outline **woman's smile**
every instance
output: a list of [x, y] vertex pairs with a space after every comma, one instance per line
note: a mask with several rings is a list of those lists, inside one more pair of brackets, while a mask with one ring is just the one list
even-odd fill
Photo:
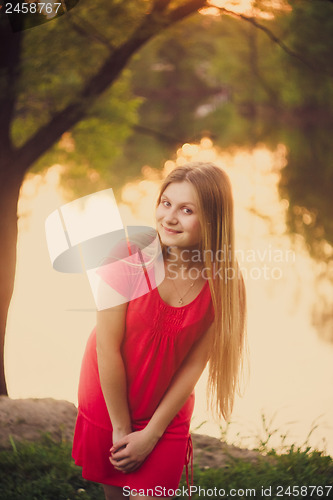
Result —
[[178, 234], [182, 232], [183, 231], [178, 231], [167, 227], [162, 224], [161, 224], [164, 230], [169, 234]]

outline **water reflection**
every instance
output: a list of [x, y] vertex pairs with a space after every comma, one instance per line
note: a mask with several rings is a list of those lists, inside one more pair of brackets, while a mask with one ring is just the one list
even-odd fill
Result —
[[[303, 443], [314, 422], [319, 426], [311, 435], [309, 443], [322, 449], [325, 445], [323, 439], [333, 437], [333, 430], [329, 423], [333, 421], [333, 402], [329, 390], [333, 380], [333, 346], [320, 340], [312, 325], [312, 309], [315, 304], [320, 323], [323, 305], [318, 300], [318, 264], [311, 260], [303, 237], [299, 235], [291, 239], [286, 233], [289, 201], [280, 197], [279, 184], [286, 168], [287, 150], [283, 144], [272, 150], [263, 145], [247, 150], [221, 151], [206, 137], [198, 144], [184, 144], [178, 151], [174, 161], [166, 161], [162, 173], [148, 166], [143, 167], [140, 178], [124, 185], [118, 204], [124, 224], [154, 224], [153, 207], [161, 180], [174, 166], [193, 160], [212, 161], [226, 170], [232, 181], [235, 200], [238, 256], [246, 279], [249, 309], [249, 334], [251, 373], [243, 398], [237, 398], [234, 412], [228, 434], [231, 442], [240, 439], [243, 446], [254, 445], [253, 435], [259, 432], [262, 411], [268, 418], [276, 413], [272, 426], [279, 429], [272, 443], [277, 446], [280, 434], [289, 433], [289, 442]], [[49, 261], [44, 234], [44, 222], [47, 215], [65, 201], [59, 186], [59, 168], [53, 167], [46, 176], [30, 176], [23, 187], [20, 203], [20, 229], [17, 273], [14, 296], [9, 315], [6, 349], [6, 366], [9, 392], [12, 397], [55, 397], [75, 401], [80, 363], [86, 340], [95, 322], [94, 302], [85, 276], [60, 274], [53, 271]], [[205, 374], [199, 384], [193, 424], [193, 429], [209, 418], [205, 408]], [[219, 425], [210, 421], [200, 427], [200, 432], [220, 436]], [[320, 295], [328, 306], [330, 289], [324, 287], [321, 280]], [[74, 309], [87, 309], [86, 313], [74, 313]], [[333, 454], [333, 444], [327, 444], [327, 450]]]
[[333, 303], [331, 290], [333, 285], [333, 200], [332, 196], [333, 184], [332, 170], [333, 152], [331, 139], [333, 130], [330, 124], [320, 125], [310, 123], [300, 128], [296, 128], [290, 132], [288, 139], [288, 163], [281, 173], [279, 188], [282, 195], [288, 198], [289, 206], [286, 215], [287, 228], [292, 238], [294, 234], [301, 236], [309, 253], [315, 261], [315, 277], [316, 299], [312, 307], [312, 322], [321, 338], [328, 341], [333, 342]]

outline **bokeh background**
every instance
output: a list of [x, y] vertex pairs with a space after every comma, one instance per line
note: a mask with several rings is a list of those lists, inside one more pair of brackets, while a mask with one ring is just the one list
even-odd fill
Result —
[[76, 402], [78, 377], [85, 344], [95, 322], [95, 305], [86, 275], [60, 274], [52, 269], [45, 239], [45, 219], [52, 211], [67, 202], [112, 186], [124, 224], [154, 225], [154, 205], [160, 182], [173, 167], [191, 160], [212, 161], [228, 171], [234, 191], [238, 256], [247, 286], [250, 369], [230, 422], [215, 422], [207, 410], [205, 399], [205, 373], [198, 384], [192, 429], [244, 447], [254, 447], [260, 439], [280, 448], [291, 443], [309, 445], [333, 454], [333, 271], [333, 166], [332, 162], [333, 102], [333, 4], [328, 0], [217, 1], [82, 0], [66, 3], [68, 10], [60, 16], [42, 14], [17, 18], [14, 33], [1, 4], [0, 28], [2, 40], [7, 39], [7, 51], [1, 43], [0, 150], [0, 187], [1, 285], [1, 326], [3, 334], [15, 254], [4, 242], [16, 240], [12, 217], [16, 216], [15, 189], [19, 194], [17, 256], [14, 289], [7, 318], [4, 359], [8, 393], [11, 398], [52, 397]]

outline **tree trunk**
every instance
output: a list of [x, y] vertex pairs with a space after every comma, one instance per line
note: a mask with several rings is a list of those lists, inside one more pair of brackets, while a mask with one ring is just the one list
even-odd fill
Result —
[[11, 142], [10, 134], [15, 106], [15, 84], [19, 77], [22, 33], [9, 33], [9, 27], [0, 19], [0, 41], [6, 47], [7, 53], [0, 53], [0, 69], [6, 76], [5, 86], [0, 94], [1, 113], [0, 122], [0, 259], [0, 395], [7, 395], [7, 390], [4, 371], [4, 341], [8, 310], [14, 286], [16, 259], [17, 229], [17, 205], [20, 189], [25, 173], [37, 159], [57, 141], [63, 133], [71, 128], [84, 118], [88, 109], [104, 91], [112, 85], [135, 52], [146, 42], [171, 25], [183, 19], [205, 5], [206, 0], [191, 0], [169, 12], [163, 13], [170, 3], [170, 0], [155, 0], [151, 14], [147, 14], [130, 39], [112, 53], [95, 75], [87, 82], [80, 94], [65, 108], [52, 117], [49, 122], [39, 130], [23, 145], [19, 149], [15, 149]]
[[7, 389], [4, 370], [4, 343], [8, 309], [13, 291], [15, 274], [16, 260], [17, 230], [17, 206], [20, 188], [24, 175], [13, 175], [13, 165], [6, 170], [7, 176], [2, 175], [0, 181], [0, 278], [0, 395], [7, 395]]

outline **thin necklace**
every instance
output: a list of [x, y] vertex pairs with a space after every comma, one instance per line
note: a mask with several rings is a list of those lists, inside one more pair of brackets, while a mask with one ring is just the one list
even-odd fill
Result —
[[185, 297], [190, 291], [193, 288], [197, 281], [197, 278], [191, 283], [188, 289], [185, 293], [185, 294], [181, 296], [175, 284], [173, 279], [170, 276], [168, 270], [168, 277], [171, 279], [178, 296], [180, 297], [178, 301], [178, 304], [182, 305], [183, 304], [183, 300]]

